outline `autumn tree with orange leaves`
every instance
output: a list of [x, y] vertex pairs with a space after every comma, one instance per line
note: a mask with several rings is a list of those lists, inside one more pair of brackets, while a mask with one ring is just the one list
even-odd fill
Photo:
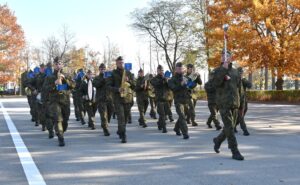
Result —
[[223, 34], [222, 25], [227, 23], [231, 26], [228, 32], [228, 47], [234, 54], [234, 58], [240, 65], [245, 67], [251, 72], [262, 67], [267, 68], [277, 77], [277, 89], [282, 91], [283, 75], [294, 77], [300, 74], [300, 0], [214, 0], [208, 8], [210, 19], [208, 24], [209, 30], [207, 34], [211, 56], [208, 63], [213, 66], [219, 65], [221, 56], [220, 55], [223, 45]]
[[25, 44], [24, 35], [23, 31], [20, 25], [17, 24], [17, 18], [15, 17], [13, 12], [9, 9], [7, 5], [0, 5], [0, 84], [3, 84], [9, 81], [16, 81], [19, 76], [16, 74], [16, 70], [20, 68], [20, 53]]

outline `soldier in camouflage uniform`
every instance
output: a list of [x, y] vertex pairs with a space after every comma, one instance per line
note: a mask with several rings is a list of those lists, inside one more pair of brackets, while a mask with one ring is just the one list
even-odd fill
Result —
[[[189, 90], [191, 94], [191, 98], [188, 104], [187, 117], [187, 122], [188, 124], [192, 123], [192, 126], [198, 126], [198, 125], [195, 120], [196, 115], [195, 114], [195, 108], [197, 100], [197, 91], [194, 89], [198, 86], [196, 85], [202, 85], [202, 81], [200, 76], [201, 75], [197, 74], [197, 78], [192, 82], [196, 84], [192, 87], [194, 88], [189, 89]], [[194, 71], [195, 70], [193, 64], [189, 64], [188, 63], [187, 68], [186, 78], [190, 78], [189, 77]]]
[[42, 88], [41, 96], [41, 100], [43, 105], [43, 109], [45, 112], [45, 124], [47, 128], [49, 135], [49, 139], [52, 139], [54, 136], [54, 123], [52, 118], [50, 114], [50, 101], [49, 96], [50, 98], [50, 93], [48, 89], [47, 88], [46, 84], [47, 78], [51, 78], [52, 74], [53, 74], [52, 65], [50, 62], [47, 64], [47, 68], [45, 70], [46, 77], [45, 77]]
[[[124, 69], [123, 63], [123, 59], [121, 56], [116, 59], [116, 63], [117, 67], [116, 69], [112, 71], [112, 75], [109, 79], [107, 84], [110, 89], [114, 94], [114, 98], [115, 110], [117, 113], [118, 125], [118, 129], [117, 133], [122, 143], [126, 143], [127, 141], [126, 130], [126, 125], [128, 122], [131, 107], [132, 103], [133, 90], [135, 87], [134, 77], [132, 73], [131, 72]], [[126, 88], [122, 88], [122, 83], [123, 73], [125, 73], [124, 78]], [[124, 96], [121, 95], [124, 94]]]
[[157, 123], [158, 124], [158, 128], [160, 131], [161, 129], [163, 133], [167, 133], [166, 122], [166, 117], [168, 109], [167, 94], [168, 89], [169, 91], [168, 83], [168, 79], [164, 77], [164, 70], [162, 66], [160, 65], [158, 65], [157, 70], [157, 74], [150, 82], [153, 87], [154, 87], [155, 91], [156, 103], [157, 107], [157, 111], [159, 115], [159, 119]]
[[[231, 149], [232, 154], [232, 158], [236, 160], [244, 160], [244, 157], [240, 153], [238, 149], [238, 144], [234, 132], [234, 127], [236, 123], [237, 115], [240, 104], [240, 93], [241, 83], [239, 75], [237, 70], [232, 67], [231, 58], [231, 53], [227, 52], [225, 57], [225, 53], [223, 52], [223, 60], [222, 65], [214, 70], [212, 73], [213, 77], [212, 80], [214, 85], [216, 89], [216, 98], [217, 106], [219, 107], [222, 120], [224, 124], [223, 130], [221, 132], [217, 137], [213, 139], [215, 152], [218, 153], [221, 145], [223, 141], [227, 138], [229, 148]], [[226, 62], [224, 59], [228, 59]]]
[[[156, 107], [155, 94], [153, 86], [152, 87], [151, 83], [147, 83], [149, 84], [148, 96], [149, 98], [150, 108], [151, 106], [150, 112], [149, 114], [151, 118], [156, 119], [157, 119], [156, 114]], [[149, 76], [149, 82], [153, 79], [153, 75], [151, 73]]]
[[247, 89], [251, 89], [252, 85], [252, 83], [245, 78], [243, 78], [243, 70], [240, 66], [238, 69], [238, 70], [241, 80], [241, 88], [240, 101], [240, 105], [239, 109], [237, 122], [234, 129], [236, 133], [237, 131], [237, 129], [236, 128], [239, 123], [240, 125], [240, 126], [243, 131], [243, 135], [245, 136], [249, 136], [250, 134], [248, 131], [244, 118], [246, 113], [248, 109], [248, 102], [247, 95], [246, 93]]
[[146, 129], [147, 126], [145, 116], [149, 103], [148, 98], [148, 80], [145, 79], [144, 72], [141, 68], [138, 73], [138, 77], [136, 81], [136, 85], [135, 89], [138, 108], [140, 116], [138, 122], [139, 120], [139, 125]]
[[[167, 112], [166, 112], [168, 116], [170, 122], [173, 122], [174, 121], [172, 111], [172, 106], [174, 98], [174, 97], [173, 93], [171, 89], [168, 89], [167, 92]], [[167, 118], [166, 119], [167, 121]]]
[[76, 93], [74, 94], [76, 95], [75, 97], [78, 108], [79, 114], [79, 118], [81, 122], [82, 125], [85, 125], [86, 123], [84, 119], [86, 113], [86, 109], [84, 105], [84, 101], [82, 92], [80, 90], [81, 84], [85, 75], [83, 69], [79, 69], [78, 71], [79, 71], [75, 80], [76, 84], [75, 89]]
[[88, 117], [88, 127], [92, 129], [93, 130], [95, 130], [95, 115], [97, 110], [96, 97], [96, 88], [94, 91], [93, 82], [93, 75], [91, 70], [88, 70], [86, 75], [85, 75], [84, 79], [81, 84], [80, 89], [80, 93], [82, 94], [84, 102], [84, 106], [86, 110]]
[[175, 75], [168, 81], [169, 88], [173, 91], [175, 103], [176, 111], [179, 117], [175, 125], [174, 131], [175, 131], [178, 136], [179, 134], [180, 130], [183, 135], [183, 139], [189, 139], [188, 130], [186, 119], [185, 110], [187, 110], [188, 106], [189, 106], [189, 102], [191, 99], [191, 94], [187, 83], [186, 78], [184, 78], [183, 66], [181, 62], [176, 63]]
[[101, 65], [100, 63], [99, 70], [100, 72], [98, 76], [94, 79], [93, 84], [93, 85], [96, 89], [96, 99], [101, 120], [101, 126], [103, 130], [104, 136], [110, 136], [110, 133], [108, 127], [108, 123], [110, 122], [110, 118], [112, 114], [113, 110], [111, 99], [111, 93], [107, 86], [107, 81], [109, 76], [105, 76], [104, 74], [106, 71], [106, 66], [102, 63]]
[[218, 130], [222, 129], [222, 128], [218, 119], [217, 118], [217, 113], [219, 110], [217, 106], [216, 99], [216, 90], [213, 84], [212, 77], [212, 75], [208, 76], [211, 78], [209, 80], [206, 84], [205, 82], [205, 87], [204, 87], [207, 94], [208, 107], [210, 111], [210, 115], [207, 121], [207, 124], [209, 128], [212, 128], [211, 122], [213, 121], [215, 125], [217, 131]]
[[33, 73], [28, 73], [28, 76], [26, 82], [27, 92], [29, 95], [29, 100], [30, 110], [32, 117], [32, 121], [35, 122], [35, 126], [39, 126], [39, 122], [37, 105], [37, 97], [38, 93], [37, 86], [37, 77], [40, 71], [40, 69], [39, 67], [35, 67]]
[[67, 76], [63, 74], [62, 70], [63, 66], [62, 62], [60, 61], [58, 57], [56, 57], [54, 61], [54, 70], [53, 74], [47, 77], [45, 81], [45, 88], [48, 93], [49, 91], [49, 107], [50, 115], [54, 123], [55, 130], [57, 137], [58, 135], [59, 146], [65, 146], [64, 135], [68, 127], [68, 122], [70, 114], [70, 90], [72, 90], [75, 86], [75, 85], [72, 80], [72, 77], [67, 77]]

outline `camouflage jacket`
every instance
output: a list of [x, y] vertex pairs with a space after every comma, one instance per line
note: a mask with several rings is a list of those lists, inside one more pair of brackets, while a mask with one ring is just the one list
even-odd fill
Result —
[[99, 102], [103, 102], [112, 101], [112, 94], [108, 87], [107, 88], [107, 83], [108, 79], [106, 78], [104, 78], [104, 74], [100, 74], [96, 77], [95, 78], [93, 82], [93, 85], [96, 89], [96, 100], [99, 104]]
[[216, 104], [216, 90], [214, 86], [213, 85], [213, 84], [212, 80], [208, 80], [210, 81], [206, 82], [204, 87], [206, 92], [207, 96], [208, 105], [215, 104]]
[[[148, 83], [149, 82], [145, 82], [145, 77], [138, 77], [136, 81], [136, 85], [135, 90], [137, 99], [148, 99], [148, 94], [149, 88], [147, 87], [149, 87]], [[146, 87], [147, 86], [145, 90], [145, 83], [146, 83]]]
[[150, 82], [154, 89], [156, 100], [156, 101], [160, 102], [164, 102], [167, 101], [167, 94], [169, 89], [167, 80], [164, 76], [158, 75], [156, 75], [156, 76], [152, 78]]
[[189, 89], [186, 84], [183, 85], [181, 84], [184, 79], [183, 80], [183, 75], [177, 74], [175, 74], [168, 82], [168, 84], [171, 90], [173, 91], [175, 104], [177, 103], [181, 103], [185, 104], [188, 103], [189, 99], [191, 98], [191, 94]]

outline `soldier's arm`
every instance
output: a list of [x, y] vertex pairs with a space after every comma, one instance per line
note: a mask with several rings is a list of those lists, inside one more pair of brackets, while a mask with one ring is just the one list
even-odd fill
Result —
[[114, 73], [112, 73], [111, 77], [108, 78], [107, 82], [107, 86], [110, 91], [115, 92], [119, 92], [119, 87], [115, 87], [114, 80]]
[[93, 82], [93, 86], [97, 88], [103, 88], [101, 87], [105, 86], [105, 82], [106, 82], [104, 78], [96, 77]]
[[152, 86], [154, 86], [156, 88], [162, 88], [164, 84], [164, 80], [162, 80], [158, 78], [154, 77], [150, 82]]
[[182, 85], [181, 83], [176, 83], [176, 81], [175, 80], [171, 78], [168, 82], [168, 84], [169, 88], [173, 91], [177, 91], [183, 89], [187, 88], [186, 87], [186, 85]]
[[197, 84], [202, 85], [202, 82], [201, 77], [202, 76], [198, 75], [196, 81]]
[[242, 80], [243, 86], [249, 89], [253, 88], [252, 87], [252, 83], [246, 79], [244, 77]]
[[71, 79], [73, 78], [68, 77], [66, 78], [65, 79], [65, 83], [68, 85], [69, 89], [74, 89], [76, 85], [76, 83]]

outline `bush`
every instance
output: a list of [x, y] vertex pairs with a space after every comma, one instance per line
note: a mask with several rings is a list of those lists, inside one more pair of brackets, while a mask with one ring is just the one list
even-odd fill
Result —
[[[259, 102], [274, 102], [287, 103], [291, 103], [300, 104], [300, 90], [289, 90], [279, 91], [274, 90], [270, 91], [247, 91], [248, 100], [250, 101]], [[202, 100], [206, 100], [207, 99], [206, 94], [206, 92], [202, 90], [203, 91], [199, 91], [198, 96], [198, 98]]]

